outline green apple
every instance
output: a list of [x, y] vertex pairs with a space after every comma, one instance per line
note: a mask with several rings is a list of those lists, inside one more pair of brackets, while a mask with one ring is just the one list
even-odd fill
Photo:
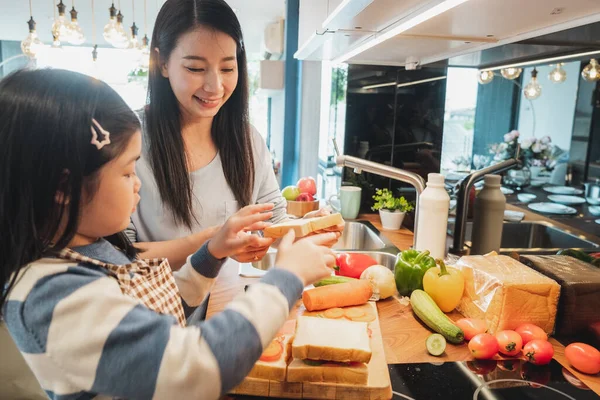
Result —
[[289, 201], [295, 201], [300, 194], [300, 191], [298, 187], [294, 186], [288, 186], [283, 189], [282, 194], [285, 199]]

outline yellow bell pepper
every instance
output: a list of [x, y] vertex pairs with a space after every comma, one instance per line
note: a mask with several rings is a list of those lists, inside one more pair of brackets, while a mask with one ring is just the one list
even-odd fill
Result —
[[446, 313], [450, 312], [457, 307], [462, 297], [464, 289], [464, 277], [460, 270], [450, 267], [446, 267], [442, 260], [436, 260], [439, 267], [430, 268], [425, 274], [423, 278], [423, 287], [425, 292], [430, 295], [441, 310]]

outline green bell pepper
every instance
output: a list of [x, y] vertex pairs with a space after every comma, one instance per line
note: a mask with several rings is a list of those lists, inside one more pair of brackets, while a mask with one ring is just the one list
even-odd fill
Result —
[[420, 252], [416, 250], [405, 250], [398, 254], [394, 271], [396, 286], [400, 295], [409, 296], [413, 290], [424, 288], [422, 283], [425, 272], [429, 269], [436, 266], [435, 259], [429, 256], [430, 252], [426, 251]]

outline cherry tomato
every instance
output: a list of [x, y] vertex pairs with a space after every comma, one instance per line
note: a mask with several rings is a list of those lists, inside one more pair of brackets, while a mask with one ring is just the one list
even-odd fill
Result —
[[533, 340], [546, 340], [547, 342], [548, 337], [545, 331], [536, 325], [528, 323], [519, 326], [515, 331], [521, 336], [523, 344], [524, 346], [528, 343]]
[[600, 372], [600, 351], [589, 345], [582, 343], [572, 343], [565, 348], [565, 355], [567, 359], [572, 366], [581, 372], [593, 375]]
[[521, 352], [523, 345], [521, 336], [517, 332], [510, 330], [505, 330], [503, 331], [497, 332], [495, 336], [498, 341], [499, 347], [499, 352], [507, 356], [515, 356]]
[[472, 361], [467, 361], [467, 367], [473, 372], [479, 375], [486, 375], [490, 373], [495, 370], [497, 364], [496, 360], [476, 360]]
[[524, 363], [522, 367], [521, 376], [523, 380], [529, 381], [529, 385], [534, 388], [538, 388], [542, 385], [546, 385], [550, 382], [551, 378], [551, 368], [546, 365], [535, 365]]
[[528, 361], [536, 365], [546, 365], [551, 361], [554, 354], [554, 350], [552, 344], [546, 340], [535, 339], [524, 345], [523, 352]]
[[511, 372], [515, 371], [519, 368], [519, 364], [522, 362], [519, 360], [512, 359], [508, 360], [499, 360], [498, 363], [498, 368], [502, 370]]
[[455, 322], [455, 323], [464, 333], [465, 340], [470, 340], [478, 334], [487, 332], [487, 326], [485, 320], [466, 318], [462, 318]]
[[479, 359], [490, 359], [494, 357], [498, 352], [498, 342], [496, 338], [492, 335], [487, 333], [480, 333], [473, 337], [469, 342], [468, 346], [470, 351], [474, 358]]

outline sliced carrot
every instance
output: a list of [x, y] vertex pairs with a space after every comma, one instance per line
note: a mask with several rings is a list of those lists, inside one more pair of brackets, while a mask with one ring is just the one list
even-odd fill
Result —
[[282, 344], [280, 340], [276, 339], [271, 342], [263, 352], [259, 360], [261, 361], [270, 362], [278, 360], [283, 352], [283, 348]]
[[359, 317], [351, 318], [352, 321], [359, 322], [371, 322], [375, 320], [376, 318], [374, 315], [370, 314], [366, 314], [364, 315]]
[[356, 308], [349, 308], [344, 311], [344, 315], [348, 318], [352, 320], [361, 317], [365, 315], [365, 313], [363, 310]]
[[340, 308], [332, 308], [327, 310], [322, 314], [327, 318], [334, 319], [338, 319], [342, 317], [344, 314], [344, 310]]
[[302, 299], [305, 307], [309, 311], [323, 310], [338, 307], [361, 305], [367, 302], [370, 298], [372, 294], [372, 289], [370, 284], [365, 280], [358, 280], [345, 283], [324, 286], [309, 290], [303, 291]]

